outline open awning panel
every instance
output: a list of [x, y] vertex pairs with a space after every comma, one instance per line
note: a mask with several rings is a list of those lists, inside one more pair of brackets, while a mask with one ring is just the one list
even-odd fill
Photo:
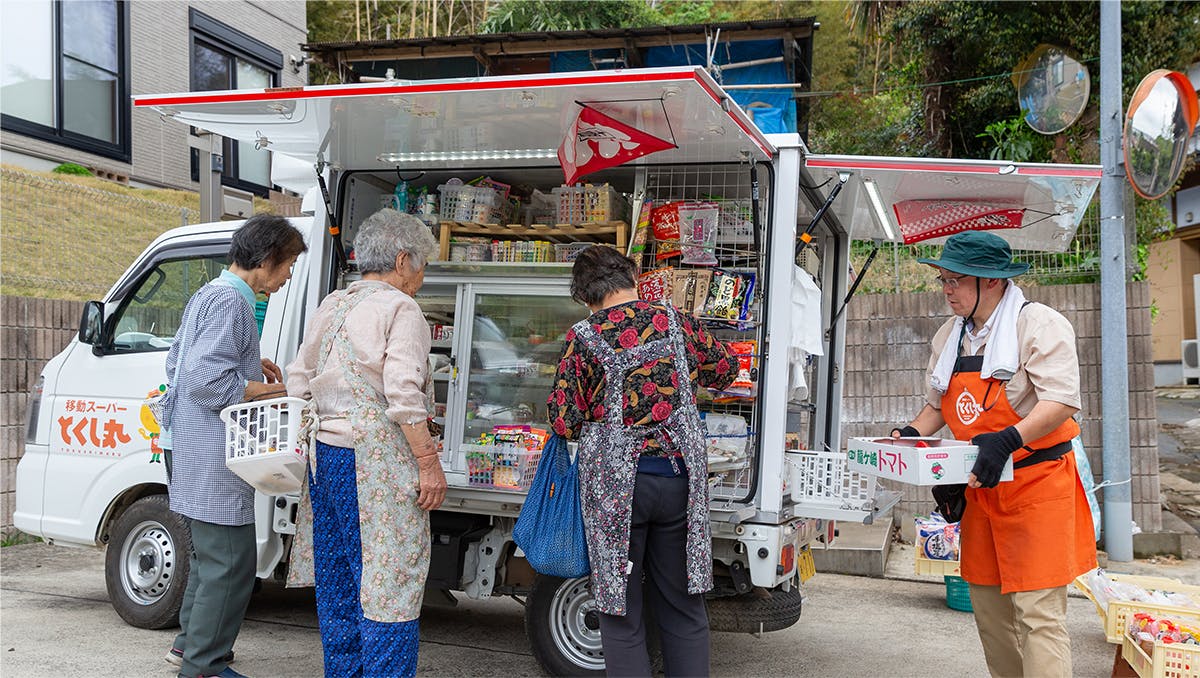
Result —
[[1008, 241], [1014, 249], [1059, 252], [1066, 250], [1100, 182], [1100, 166], [1017, 163], [989, 161], [811, 155], [804, 160], [808, 175], [826, 194], [844, 173], [850, 177], [830, 209], [854, 239], [914, 243], [942, 243], [948, 236], [967, 230], [989, 230]]
[[150, 107], [181, 122], [234, 139], [257, 143], [262, 147], [312, 163], [319, 157], [343, 169], [427, 168], [433, 165], [464, 167], [503, 164], [525, 166], [557, 164], [556, 151], [581, 102], [586, 103], [631, 126], [664, 139], [673, 139], [678, 146], [634, 161], [644, 163], [709, 163], [768, 158], [775, 152], [759, 130], [702, 68], [666, 68], [424, 81], [401, 81], [348, 85], [135, 96], [136, 106]]

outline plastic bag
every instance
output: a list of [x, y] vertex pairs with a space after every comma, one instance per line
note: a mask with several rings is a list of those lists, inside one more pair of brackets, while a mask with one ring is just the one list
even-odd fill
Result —
[[678, 234], [682, 256], [681, 263], [695, 265], [714, 266], [718, 263], [714, 252], [716, 240], [719, 209], [716, 203], [703, 202], [681, 204], [678, 209], [679, 219]]
[[1071, 442], [1075, 458], [1078, 473], [1082, 488], [1088, 501], [1094, 529], [1094, 537], [1096, 541], [1100, 540], [1102, 523], [1098, 501], [1095, 496], [1096, 488], [1088, 457], [1082, 443], [1081, 436], [1076, 436]]

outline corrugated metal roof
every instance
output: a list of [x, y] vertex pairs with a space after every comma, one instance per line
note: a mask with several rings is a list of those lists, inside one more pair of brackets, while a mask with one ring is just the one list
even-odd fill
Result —
[[495, 43], [518, 44], [522, 42], [575, 41], [583, 38], [605, 40], [633, 40], [676, 36], [700, 36], [720, 30], [724, 33], [737, 32], [794, 32], [819, 28], [815, 17], [751, 21], [725, 22], [720, 23], [570, 31], [522, 32], [429, 37], [405, 39], [308, 43], [301, 46], [305, 51], [313, 53], [327, 53], [351, 50], [358, 51], [406, 49], [428, 47], [468, 47]]

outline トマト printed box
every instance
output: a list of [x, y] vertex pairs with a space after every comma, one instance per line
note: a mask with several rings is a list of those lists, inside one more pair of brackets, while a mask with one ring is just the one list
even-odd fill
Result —
[[[968, 442], [931, 437], [888, 438], [849, 438], [847, 448], [849, 470], [914, 485], [940, 485], [965, 483], [978, 455], [978, 448]], [[1011, 481], [1014, 475], [1011, 455], [1001, 474], [1001, 481]]]

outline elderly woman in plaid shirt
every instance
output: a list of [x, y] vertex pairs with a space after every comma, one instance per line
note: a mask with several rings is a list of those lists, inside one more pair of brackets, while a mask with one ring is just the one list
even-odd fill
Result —
[[180, 614], [181, 630], [165, 659], [180, 668], [180, 676], [241, 676], [227, 666], [254, 584], [256, 569], [254, 489], [225, 467], [224, 428], [218, 413], [229, 405], [274, 394], [284, 395], [279, 367], [261, 356], [254, 307], [256, 293], [272, 293], [284, 286], [299, 255], [307, 249], [302, 236], [284, 217], [258, 214], [245, 222], [232, 238], [229, 268], [194, 294], [184, 310], [181, 326], [167, 357], [166, 370], [170, 387], [164, 407], [165, 428], [171, 433], [168, 457], [170, 509], [188, 518], [191, 531], [190, 573]]

